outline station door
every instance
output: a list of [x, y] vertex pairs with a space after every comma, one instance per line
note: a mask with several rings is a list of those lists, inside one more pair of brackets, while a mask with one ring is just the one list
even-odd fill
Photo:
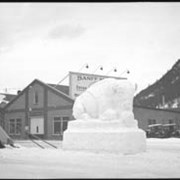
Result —
[[33, 134], [44, 134], [44, 118], [42, 117], [31, 117], [30, 124], [30, 133]]

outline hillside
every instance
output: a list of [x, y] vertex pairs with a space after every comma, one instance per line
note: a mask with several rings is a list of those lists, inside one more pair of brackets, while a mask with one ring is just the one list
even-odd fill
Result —
[[180, 106], [180, 58], [165, 75], [164, 75], [157, 81], [153, 84], [148, 87], [137, 94], [134, 99], [134, 105], [146, 106], [147, 107], [166, 108], [179, 108]]

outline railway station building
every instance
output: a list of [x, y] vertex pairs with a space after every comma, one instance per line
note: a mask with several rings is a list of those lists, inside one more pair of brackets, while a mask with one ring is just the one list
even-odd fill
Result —
[[23, 90], [11, 101], [4, 107], [4, 120], [2, 125], [8, 134], [10, 136], [15, 139], [24, 139], [28, 138], [27, 134], [35, 134], [44, 139], [61, 139], [63, 131], [67, 128], [68, 121], [73, 119], [72, 114], [73, 100], [68, 95], [68, 86], [59, 86], [55, 88], [55, 85], [50, 85], [42, 82], [42, 81], [36, 79], [31, 83]]

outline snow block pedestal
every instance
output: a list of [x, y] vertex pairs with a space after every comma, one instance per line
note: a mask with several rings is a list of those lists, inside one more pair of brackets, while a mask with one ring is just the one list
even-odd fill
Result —
[[63, 139], [63, 149], [66, 150], [83, 150], [97, 152], [110, 152], [114, 153], [133, 154], [143, 152], [146, 150], [146, 136], [145, 132], [137, 127], [128, 128], [123, 126], [118, 120], [116, 121], [103, 121], [95, 119], [81, 120], [77, 119], [79, 120], [71, 121], [70, 121], [68, 125], [68, 129], [65, 131]]
[[90, 151], [103, 152], [103, 151], [116, 153], [131, 154], [142, 152], [146, 150], [146, 135], [144, 131], [138, 128], [138, 123], [136, 119], [134, 119], [133, 108], [133, 102], [135, 87], [130, 81], [126, 80], [122, 80], [110, 78], [107, 78], [94, 83], [81, 94], [76, 98], [73, 107], [73, 115], [76, 120], [68, 122], [68, 127], [64, 133], [63, 142], [63, 148], [71, 150], [86, 150]]

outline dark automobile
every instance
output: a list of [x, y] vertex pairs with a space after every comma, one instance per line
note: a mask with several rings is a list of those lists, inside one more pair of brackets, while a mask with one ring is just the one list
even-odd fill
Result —
[[180, 137], [180, 131], [178, 128], [177, 130], [177, 125], [175, 124], [151, 124], [153, 125], [149, 125], [147, 131], [146, 129], [146, 134], [148, 138], [150, 137], [159, 138], [163, 138], [176, 137]]
[[164, 136], [167, 137], [179, 137], [179, 130], [177, 129], [177, 125], [174, 123], [170, 124], [163, 124], [163, 129], [165, 133]]
[[149, 125], [147, 131], [146, 129], [146, 133], [147, 137], [163, 137], [164, 134], [163, 133], [162, 124], [151, 124], [153, 125]]

